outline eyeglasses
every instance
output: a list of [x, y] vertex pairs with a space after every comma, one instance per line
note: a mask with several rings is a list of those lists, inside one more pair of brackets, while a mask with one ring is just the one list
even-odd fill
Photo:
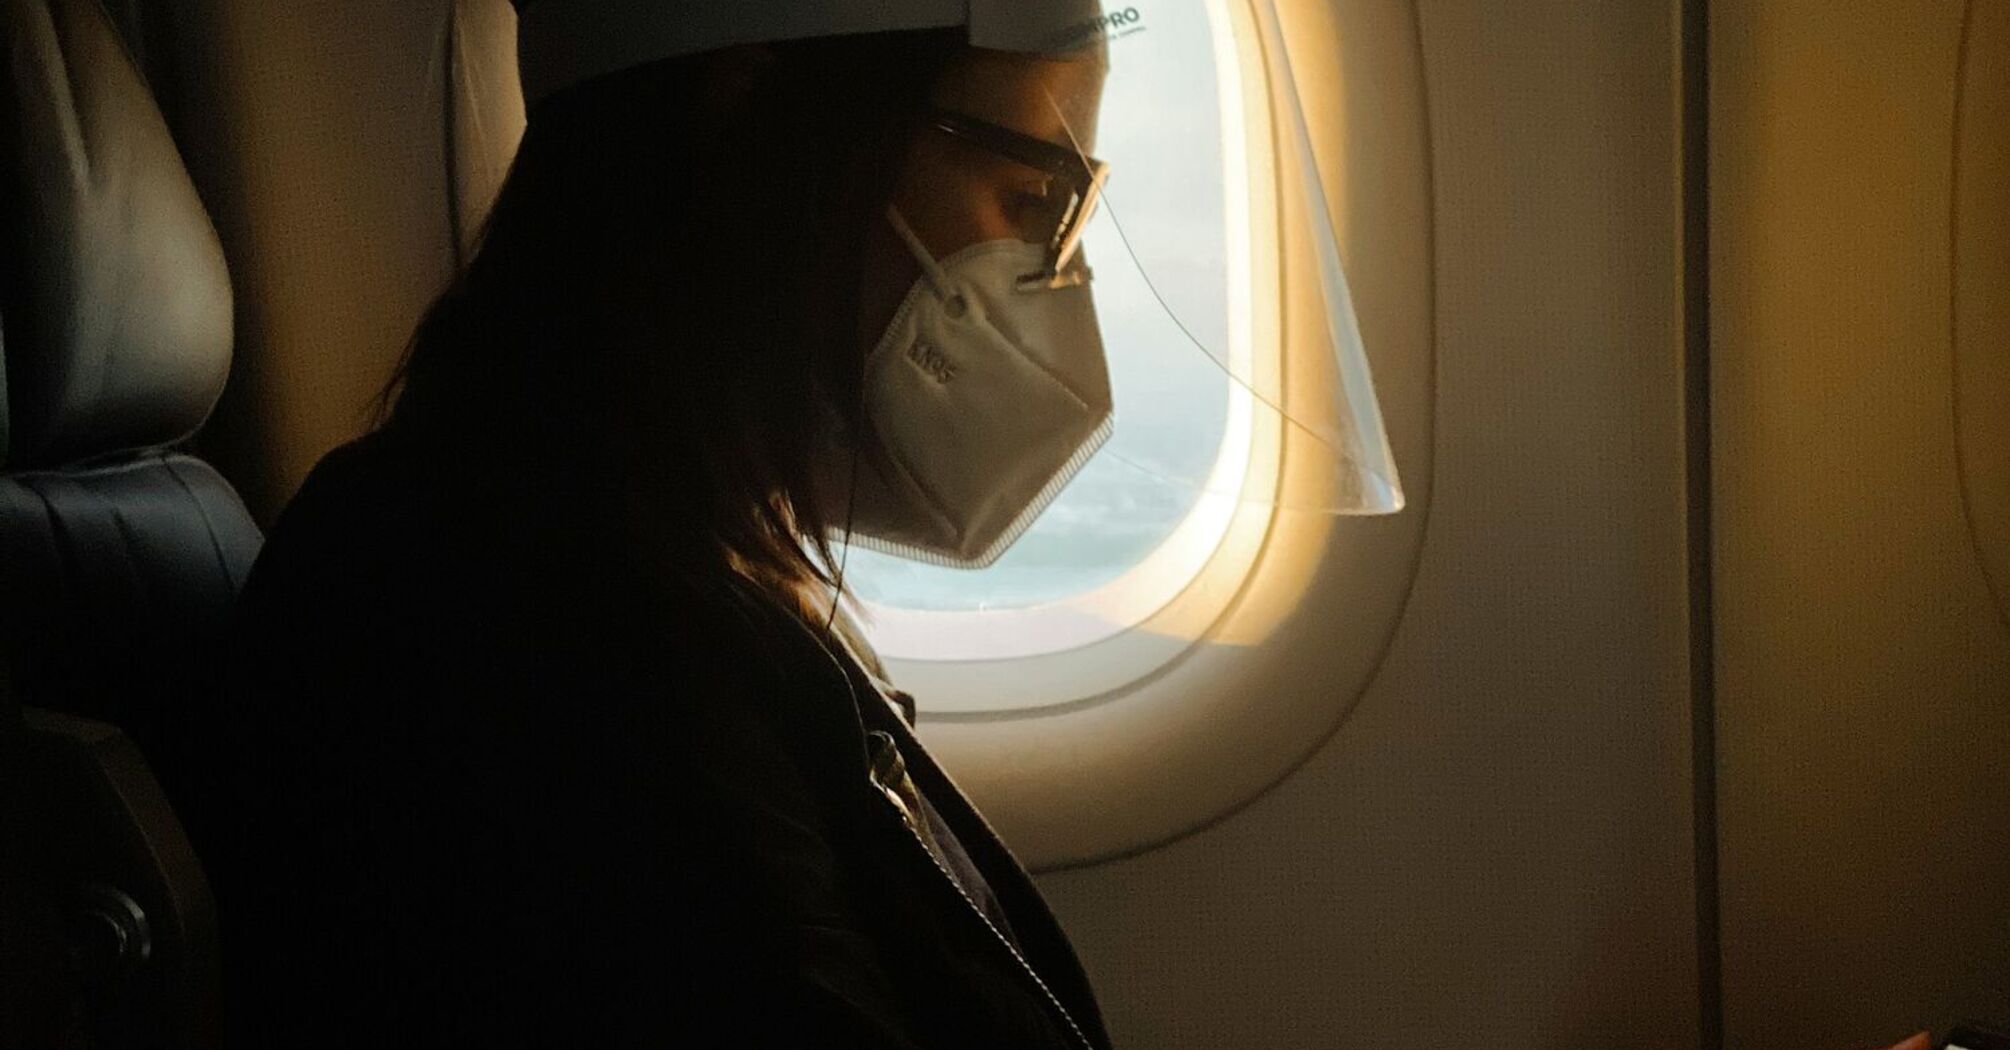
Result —
[[930, 126], [1009, 159], [1048, 174], [1056, 182], [1028, 217], [1028, 240], [1046, 245], [1046, 256], [1042, 271], [1021, 277], [1021, 283], [1055, 287], [1082, 282], [1087, 276], [1080, 268], [1064, 273], [1079, 247], [1080, 238], [1099, 201], [1102, 185], [1109, 173], [1109, 164], [1064, 146], [977, 118], [939, 108], [929, 111]]

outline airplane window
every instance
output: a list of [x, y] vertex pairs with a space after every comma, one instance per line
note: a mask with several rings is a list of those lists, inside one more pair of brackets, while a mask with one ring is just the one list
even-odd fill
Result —
[[[989, 567], [977, 570], [934, 566], [854, 547], [843, 554], [845, 581], [866, 606], [866, 631], [882, 654], [912, 658], [1029, 656], [1084, 645], [1140, 623], [1192, 581], [1219, 545], [1236, 507], [1199, 486], [1166, 485], [1164, 477], [1220, 477], [1246, 468], [1251, 413], [1234, 411], [1241, 391], [1225, 371], [1184, 348], [1193, 340], [1211, 347], [1248, 345], [1246, 299], [1250, 272], [1226, 247], [1249, 244], [1246, 195], [1233, 191], [1245, 177], [1240, 76], [1230, 19], [1215, 3], [1130, 7], [1116, 14], [1110, 68], [1094, 152], [1112, 165], [1102, 204], [1084, 235], [1083, 254], [1095, 273], [1093, 288], [1115, 396], [1116, 434], [1018, 541]], [[1130, 260], [1142, 236], [1156, 245], [1181, 244], [1178, 265], [1154, 265], [1149, 281]], [[967, 614], [1001, 611], [1020, 614], [975, 624]], [[1153, 36], [1148, 47], [1126, 47], [1126, 32]]]

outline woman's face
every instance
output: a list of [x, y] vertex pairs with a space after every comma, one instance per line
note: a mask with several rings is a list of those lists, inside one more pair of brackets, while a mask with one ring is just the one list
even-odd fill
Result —
[[[905, 166], [891, 201], [931, 255], [940, 259], [980, 242], [1022, 237], [1028, 215], [1036, 213], [1052, 187], [1051, 175], [939, 130], [923, 128], [910, 142]], [[1099, 58], [1057, 60], [973, 49], [945, 73], [931, 100], [940, 108], [986, 121], [1063, 146], [1093, 151], [1097, 112], [1106, 67]], [[899, 304], [921, 272], [918, 263], [887, 221], [869, 222], [861, 290], [860, 335], [861, 353], [876, 344]]]

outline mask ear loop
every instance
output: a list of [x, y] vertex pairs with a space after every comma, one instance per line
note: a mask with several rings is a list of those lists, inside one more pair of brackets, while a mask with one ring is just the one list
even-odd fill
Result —
[[[844, 585], [845, 573], [848, 562], [856, 502], [856, 486], [860, 453], [860, 441], [855, 437], [850, 441], [851, 447], [849, 474], [846, 495], [846, 509], [843, 545], [833, 585], [830, 608], [823, 630], [826, 640], [830, 640], [839, 605], [845, 594]], [[862, 421], [864, 409], [863, 382], [861, 376], [858, 419]]]
[[[853, 434], [848, 442], [851, 448], [846, 495], [846, 509], [843, 545], [833, 585], [830, 608], [823, 630], [825, 641], [833, 640], [832, 632], [840, 603], [844, 596], [844, 579], [849, 557], [856, 506], [856, 487], [862, 442], [858, 434]], [[891, 204], [886, 208], [889, 221], [915, 256], [939, 294], [944, 286], [941, 270]], [[867, 404], [864, 371], [865, 363], [862, 355], [859, 364], [857, 403], [852, 423], [861, 429], [866, 423]]]
[[[894, 206], [889, 205], [886, 212], [889, 222], [913, 255], [923, 274], [940, 299], [954, 307], [961, 308], [961, 298], [954, 293], [947, 273], [915, 234]], [[958, 313], [961, 309], [953, 309], [951, 314]]]
[[[839, 606], [845, 595], [844, 582], [849, 556], [856, 501], [856, 487], [860, 442], [854, 438], [850, 443], [852, 447], [846, 495], [846, 508], [843, 544], [834, 578], [829, 611], [819, 635], [811, 635], [811, 642], [830, 660], [844, 682], [855, 708], [859, 702], [857, 688], [838, 651], [849, 647], [837, 639], [833, 632]], [[861, 376], [860, 413], [864, 410], [863, 382]]]

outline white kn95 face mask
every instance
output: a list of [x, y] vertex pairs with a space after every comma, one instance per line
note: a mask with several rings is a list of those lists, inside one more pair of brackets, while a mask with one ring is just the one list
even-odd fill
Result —
[[979, 569], [993, 563], [1050, 503], [1112, 433], [1113, 405], [1107, 365], [1085, 267], [1073, 282], [1024, 282], [1045, 265], [1045, 247], [1015, 239], [981, 242], [937, 262], [893, 208], [887, 216], [924, 271], [900, 304], [882, 337], [865, 359], [862, 396], [865, 419], [879, 447], [862, 455], [849, 506], [850, 540], [880, 551], [938, 564]]

